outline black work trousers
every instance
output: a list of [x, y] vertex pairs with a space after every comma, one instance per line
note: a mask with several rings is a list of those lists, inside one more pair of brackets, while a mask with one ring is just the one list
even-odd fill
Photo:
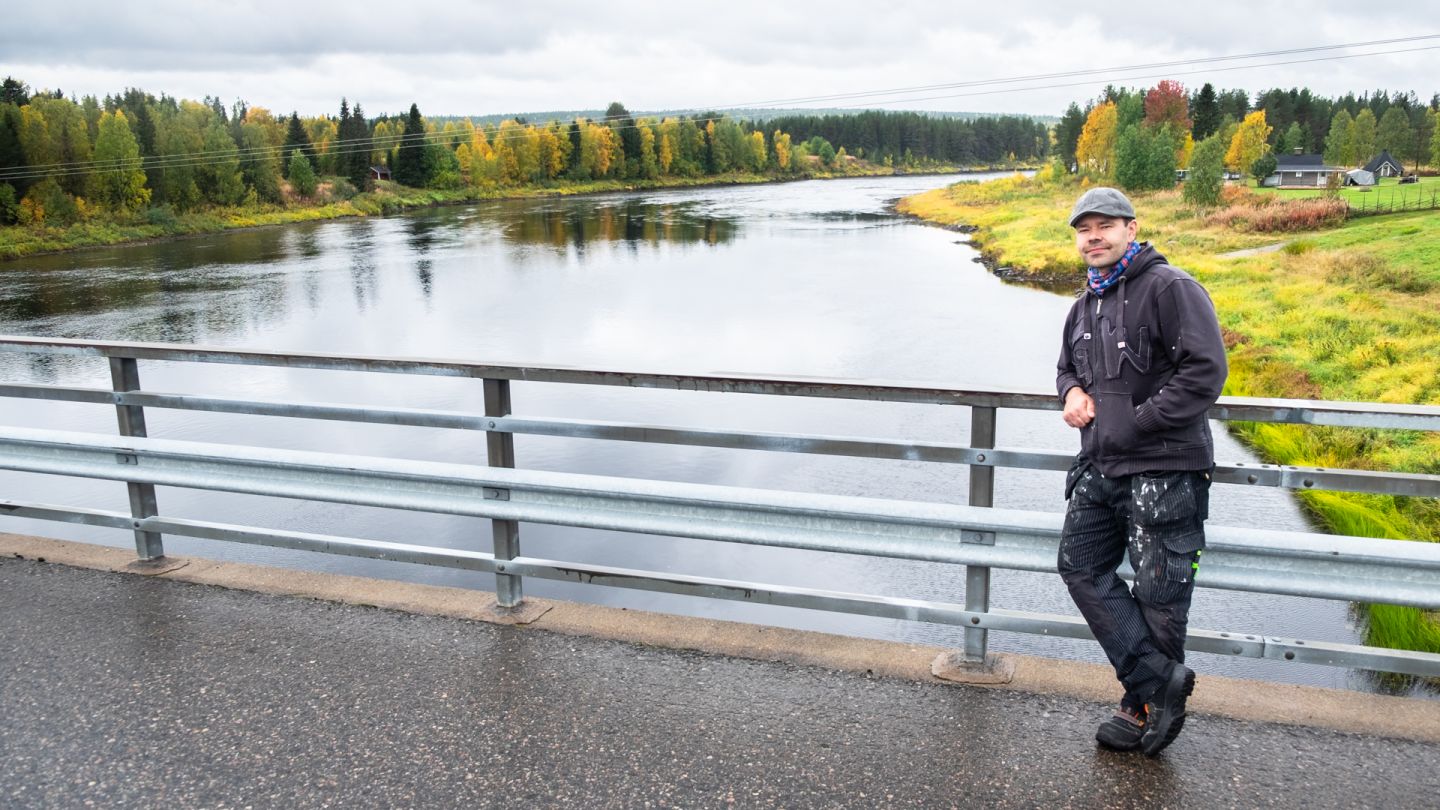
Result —
[[[1183, 662], [1188, 615], [1204, 540], [1203, 522], [1208, 514], [1209, 472], [1177, 471], [1145, 473], [1106, 479], [1082, 460], [1072, 468], [1067, 485], [1069, 500], [1058, 557], [1058, 569], [1074, 601], [1108, 657], [1126, 691], [1126, 703], [1137, 706], [1149, 699], [1165, 680], [1174, 663]], [[1128, 587], [1115, 571], [1127, 552], [1135, 575], [1133, 587]]]

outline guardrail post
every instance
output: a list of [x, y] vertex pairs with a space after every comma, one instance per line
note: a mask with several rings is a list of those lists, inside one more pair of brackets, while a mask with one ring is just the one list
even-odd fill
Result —
[[[128, 437], [147, 437], [143, 407], [123, 404], [123, 394], [140, 390], [137, 359], [111, 356], [109, 362], [113, 390], [116, 395], [116, 406], [119, 434]], [[158, 509], [154, 485], [128, 482], [127, 486], [131, 516], [138, 520], [158, 515]], [[160, 533], [135, 529], [135, 537], [137, 554], [141, 560], [152, 560], [164, 556], [162, 537]], [[134, 456], [120, 456], [119, 462], [136, 464]]]
[[[966, 566], [965, 607], [967, 611], [988, 612], [991, 570], [988, 566]], [[969, 468], [969, 506], [993, 507], [994, 479], [994, 466], [972, 464]], [[972, 406], [971, 447], [978, 449], [994, 448], [996, 439], [996, 407]], [[965, 661], [977, 663], [984, 662], [987, 648], [987, 629], [966, 627], [965, 632]]]
[[[492, 519], [493, 547], [495, 560], [513, 560], [519, 553], [519, 527], [517, 521]], [[487, 458], [489, 467], [515, 468], [514, 433], [492, 430], [487, 431]], [[489, 417], [502, 417], [511, 414], [510, 381], [503, 379], [484, 379], [484, 414]], [[496, 574], [496, 603], [503, 608], [517, 607], [523, 599], [522, 579], [519, 575]], [[485, 496], [500, 500], [509, 500], [509, 490], [487, 490]]]

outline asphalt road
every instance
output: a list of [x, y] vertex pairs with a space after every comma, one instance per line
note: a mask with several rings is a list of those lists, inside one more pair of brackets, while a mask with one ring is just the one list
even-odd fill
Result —
[[1069, 698], [868, 677], [861, 674], [635, 646], [617, 642], [8, 559], [0, 564], [0, 801], [3, 807], [715, 807], [1440, 807], [1440, 745], [1194, 716], [1177, 742], [1157, 759], [1096, 749], [1091, 735], [1110, 708]]

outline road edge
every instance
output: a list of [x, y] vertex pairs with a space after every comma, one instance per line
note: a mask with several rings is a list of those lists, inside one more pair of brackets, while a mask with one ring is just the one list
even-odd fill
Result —
[[[696, 651], [748, 659], [813, 666], [936, 684], [948, 683], [931, 673], [937, 657], [952, 651], [945, 648], [528, 597], [520, 610], [501, 610], [489, 592], [188, 557], [166, 557], [154, 563], [139, 563], [131, 550], [34, 536], [0, 533], [0, 556], [283, 596], [313, 599], [427, 615], [503, 624], [671, 649]], [[1202, 674], [1188, 708], [1190, 712], [1248, 721], [1295, 725], [1429, 742], [1440, 742], [1440, 702], [1208, 675]], [[1101, 664], [1001, 653], [1002, 664], [1013, 671], [1007, 682], [971, 686], [1067, 696], [1112, 705], [1121, 695], [1110, 669]]]

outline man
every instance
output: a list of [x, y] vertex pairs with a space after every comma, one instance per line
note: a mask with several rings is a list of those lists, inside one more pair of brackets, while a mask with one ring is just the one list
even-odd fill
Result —
[[[1095, 739], [1107, 748], [1157, 754], [1180, 733], [1196, 674], [1184, 665], [1184, 646], [1190, 601], [1204, 543], [1203, 522], [1207, 516], [1213, 443], [1205, 413], [1220, 395], [1228, 370], [1215, 311], [1205, 290], [1187, 273], [1172, 266], [1150, 244], [1137, 242], [1138, 227], [1132, 203], [1118, 190], [1101, 187], [1086, 191], [1075, 204], [1069, 221], [1088, 271], [1087, 285], [1067, 315], [1057, 370], [1057, 391], [1064, 403], [1063, 421], [1081, 432], [1081, 450], [1066, 480], [1067, 509], [1057, 565], [1075, 603], [1108, 656], [1125, 691], [1119, 710], [1100, 726]], [[1127, 550], [1136, 577], [1130, 589], [1115, 572]]]

